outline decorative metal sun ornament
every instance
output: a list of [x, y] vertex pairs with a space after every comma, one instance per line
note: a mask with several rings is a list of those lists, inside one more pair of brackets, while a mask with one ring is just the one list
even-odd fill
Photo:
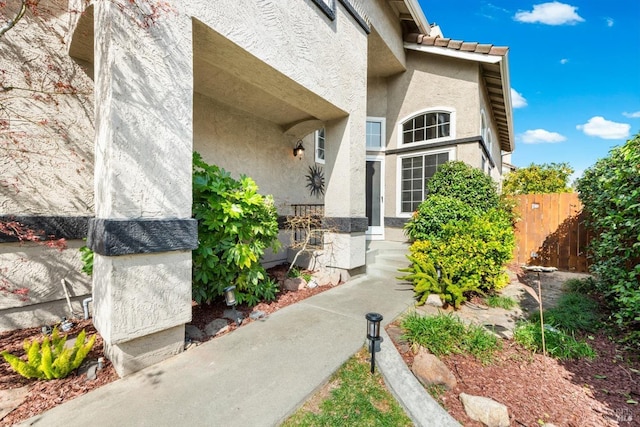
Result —
[[315, 165], [313, 166], [309, 166], [309, 174], [305, 176], [308, 182], [306, 186], [310, 189], [310, 194], [320, 198], [321, 193], [323, 196], [325, 191], [324, 185], [325, 185], [323, 170], [319, 166]]

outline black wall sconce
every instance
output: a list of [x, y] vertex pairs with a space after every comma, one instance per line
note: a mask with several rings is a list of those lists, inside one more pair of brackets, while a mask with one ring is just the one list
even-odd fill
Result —
[[374, 372], [375, 366], [375, 343], [380, 340], [380, 324], [383, 319], [383, 316], [377, 313], [368, 313], [365, 315], [367, 322], [367, 337], [370, 341], [371, 365], [371, 374], [375, 373]]
[[239, 326], [242, 321], [242, 315], [239, 314], [236, 309], [237, 302], [235, 294], [236, 286], [230, 286], [223, 289], [225, 300], [227, 305], [232, 307], [234, 317], [237, 325]]
[[302, 140], [298, 140], [296, 147], [293, 149], [293, 153], [294, 157], [301, 159], [304, 157], [304, 152], [305, 150], [303, 146]]

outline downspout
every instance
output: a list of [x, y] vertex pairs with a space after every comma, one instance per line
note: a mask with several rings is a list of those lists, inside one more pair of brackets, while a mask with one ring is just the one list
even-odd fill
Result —
[[83, 310], [84, 314], [84, 318], [85, 320], [89, 319], [89, 309], [88, 304], [94, 299], [91, 297], [87, 297], [89, 298], [85, 298], [82, 302]]

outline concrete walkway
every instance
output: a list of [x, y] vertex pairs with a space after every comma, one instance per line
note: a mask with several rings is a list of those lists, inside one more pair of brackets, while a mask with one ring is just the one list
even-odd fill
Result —
[[[413, 305], [412, 289], [396, 280], [398, 264], [403, 265], [406, 246], [384, 242], [372, 242], [369, 249], [367, 274], [355, 278], [345, 284], [278, 311], [265, 320], [251, 323], [227, 335], [210, 341], [161, 363], [91, 392], [26, 421], [21, 425], [53, 426], [235, 426], [250, 427], [278, 425], [301, 405], [353, 354], [364, 345], [366, 333], [365, 313], [373, 311], [383, 314], [385, 325]], [[393, 392], [418, 426], [458, 425], [421, 387], [417, 385], [388, 338], [382, 342], [378, 365]]]

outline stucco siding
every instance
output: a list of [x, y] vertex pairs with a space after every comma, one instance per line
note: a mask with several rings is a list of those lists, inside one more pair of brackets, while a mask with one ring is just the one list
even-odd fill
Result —
[[[194, 150], [201, 153], [205, 161], [219, 166], [230, 172], [237, 179], [243, 173], [256, 181], [261, 194], [269, 194], [273, 196], [279, 214], [285, 215], [291, 213], [291, 204], [310, 203], [324, 203], [324, 196], [317, 197], [310, 194], [306, 177], [309, 173], [309, 167], [316, 165], [314, 158], [314, 135], [310, 134], [302, 140], [306, 152], [302, 159], [293, 158], [294, 144], [284, 138], [280, 127], [270, 122], [228, 107], [202, 95], [194, 94]], [[318, 166], [324, 170], [324, 165], [318, 164]]]

